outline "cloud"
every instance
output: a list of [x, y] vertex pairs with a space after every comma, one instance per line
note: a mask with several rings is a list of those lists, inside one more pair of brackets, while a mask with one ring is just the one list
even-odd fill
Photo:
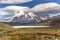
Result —
[[[2, 12], [3, 14], [6, 13], [6, 12], [10, 13], [11, 12], [10, 11], [14, 13], [15, 15], [10, 18], [12, 19], [8, 19], [11, 20], [8, 22], [13, 21], [15, 20], [12, 20], [16, 17], [18, 17], [20, 18], [14, 21], [17, 22], [15, 21], [22, 23], [26, 22], [24, 23], [33, 22], [41, 22], [41, 20], [47, 20], [48, 19], [47, 12], [48, 14], [50, 13], [54, 13], [58, 12], [56, 13], [60, 12], [60, 5], [56, 3], [47, 3], [43, 4], [39, 4], [32, 8], [27, 7], [23, 6], [8, 6], [4, 8], [0, 8], [0, 10], [2, 10], [1, 14]], [[3, 12], [4, 12], [5, 13], [3, 13]], [[42, 14], [41, 15], [41, 13], [42, 13]], [[5, 20], [6, 20], [6, 19], [5, 18]], [[7, 21], [8, 21], [9, 20], [7, 20]], [[8, 12], [8, 11], [9, 11], [9, 12]]]
[[0, 0], [0, 3], [5, 4], [14, 4], [25, 3], [33, 1], [34, 0]]
[[[27, 12], [25, 13], [29, 12], [30, 8], [29, 7], [19, 6], [8, 6], [4, 8], [0, 8], [0, 22], [10, 22], [16, 17], [20, 17], [20, 16], [26, 14], [23, 12]], [[25, 16], [22, 17], [23, 19], [24, 17]], [[21, 20], [23, 21], [22, 18]]]
[[[41, 20], [46, 20], [48, 18], [42, 17], [40, 16], [40, 14], [38, 15], [38, 14], [36, 14], [31, 11], [31, 9], [29, 7], [23, 7], [23, 6], [8, 6], [2, 9], [2, 12], [1, 13], [5, 14], [3, 16], [6, 14], [7, 15], [7, 14], [10, 14], [10, 12], [14, 12], [12, 14], [15, 14], [14, 16], [11, 17], [9, 16], [10, 18], [8, 18], [9, 20], [6, 19], [3, 19], [3, 23], [4, 21], [7, 21], [7, 22], [20, 22], [20, 23], [29, 23], [29, 22], [40, 22]], [[19, 19], [16, 20], [16, 18], [15, 17], [18, 17]], [[10, 11], [8, 12], [8, 11]], [[0, 10], [1, 10], [1, 9]], [[4, 12], [4, 13], [3, 12]], [[2, 17], [1, 17], [2, 18]], [[7, 17], [6, 18], [7, 18]], [[2, 19], [1, 20], [2, 20]], [[15, 20], [14, 20], [15, 19]]]
[[14, 18], [14, 15], [12, 11], [10, 11], [0, 10], [0, 22], [10, 22], [13, 18], [14, 20], [13, 16]]
[[14, 10], [20, 11], [18, 10], [23, 11], [29, 11], [31, 9], [29, 7], [21, 6], [8, 6], [6, 7], [5, 8], [5, 9]]
[[32, 8], [31, 9], [32, 11], [37, 12], [45, 11], [46, 12], [54, 10], [55, 11], [56, 10], [60, 10], [60, 5], [56, 3], [51, 2], [49, 3], [39, 4], [35, 6]]
[[52, 13], [54, 14], [49, 14], [49, 17], [53, 18], [54, 17], [58, 17], [59, 14], [60, 16], [60, 13]]

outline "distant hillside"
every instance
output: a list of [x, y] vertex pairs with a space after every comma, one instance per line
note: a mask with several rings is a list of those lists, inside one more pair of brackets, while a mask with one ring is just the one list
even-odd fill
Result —
[[9, 24], [1, 23], [0, 21], [0, 31], [11, 30], [13, 29], [12, 26], [8, 25]]
[[[53, 29], [54, 25], [57, 25], [54, 23], [55, 20], [49, 20], [49, 21], [46, 21], [42, 23], [43, 26], [43, 23], [45, 24], [48, 24], [49, 25], [49, 24], [52, 26], [51, 28], [36, 28], [34, 29], [34, 28], [26, 28], [24, 29], [24, 28], [21, 28], [21, 29], [19, 28], [19, 29], [15, 29], [11, 27], [10, 25], [4, 23], [0, 23], [0, 40], [34, 40], [35, 39], [35, 40], [40, 40], [41, 39], [41, 40], [46, 40], [47, 37], [47, 40], [51, 39], [51, 40], [53, 40], [53, 39], [55, 40], [55, 37], [60, 37], [60, 34], [59, 34], [60, 32], [59, 31], [60, 31], [60, 29], [57, 30], [57, 29], [54, 28]], [[52, 25], [50, 23], [53, 22], [52, 24], [54, 23], [54, 25]], [[35, 25], [39, 25], [39, 23]], [[59, 20], [60, 21], [60, 20]], [[57, 23], [58, 23], [58, 22]], [[41, 24], [40, 25], [41, 25]]]
[[49, 25], [50, 25], [51, 27], [60, 28], [60, 18], [55, 18], [57, 19], [52, 18], [54, 19], [50, 20], [51, 21]]

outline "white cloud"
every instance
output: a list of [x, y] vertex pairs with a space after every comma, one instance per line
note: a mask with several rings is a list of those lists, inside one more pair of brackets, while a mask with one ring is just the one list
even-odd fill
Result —
[[[1, 14], [0, 14], [0, 22], [11, 22], [15, 17], [20, 17], [22, 15], [26, 14], [24, 12], [29, 12], [30, 9], [29, 7], [23, 7], [23, 6], [8, 6], [4, 8], [0, 8], [0, 12]], [[23, 16], [23, 17], [25, 17]], [[21, 19], [23, 21], [23, 20]], [[8, 16], [8, 17], [7, 16]], [[4, 19], [3, 18], [4, 18]], [[6, 19], [7, 18], [7, 19]]]
[[31, 9], [31, 10], [36, 12], [45, 11], [49, 11], [51, 7], [51, 11], [52, 10], [60, 8], [60, 5], [56, 3], [51, 2], [51, 3], [39, 4], [35, 6], [32, 8]]
[[14, 18], [14, 15], [12, 11], [10, 11], [0, 10], [0, 22], [10, 22], [13, 18], [14, 20], [13, 16]]
[[[14, 16], [11, 17], [9, 16], [10, 18], [8, 18], [9, 20], [6, 19], [2, 19], [2, 17], [1, 18], [0, 20], [2, 20], [3, 23], [5, 20], [6, 22], [16, 22], [16, 21], [21, 23], [29, 23], [29, 22], [40, 22], [41, 21], [41, 19], [44, 20], [42, 19], [43, 17], [40, 19], [40, 16], [38, 16], [38, 15], [32, 12], [31, 11], [29, 7], [23, 7], [23, 6], [7, 6], [7, 7], [3, 8], [1, 12], [2, 14], [5, 14], [2, 16], [7, 15], [8, 16], [7, 14], [10, 14], [10, 11], [14, 12], [12, 14], [15, 14]], [[13, 21], [13, 20], [15, 17], [18, 17], [19, 19]], [[0, 10], [1, 10], [1, 9]], [[9, 12], [8, 11], [9, 11]], [[40, 15], [40, 14], [39, 15]], [[4, 18], [4, 17], [3, 17]], [[7, 17], [6, 18], [7, 18]]]
[[[4, 8], [0, 8], [0, 10], [5, 10], [6, 12], [4, 13], [8, 12], [9, 13], [8, 11], [11, 11], [16, 15], [11, 18], [13, 19], [9, 19], [11, 22], [13, 20], [15, 16], [17, 17], [21, 17], [20, 18], [19, 20], [16, 20], [21, 22], [22, 23], [26, 22], [24, 23], [32, 22], [32, 20], [35, 22], [40, 22], [42, 20], [47, 20], [48, 19], [47, 15], [45, 14], [46, 16], [43, 15], [44, 13], [42, 13], [42, 16], [39, 12], [52, 12], [50, 11], [54, 12], [53, 11], [57, 12], [55, 11], [60, 12], [60, 5], [55, 3], [47, 3], [45, 4], [41, 4], [37, 5], [34, 7], [30, 9], [29, 7], [19, 6], [8, 6]], [[0, 12], [3, 13], [5, 11]], [[7, 20], [7, 21], [8, 21], [9, 20]]]
[[0, 3], [7, 4], [15, 4], [24, 3], [34, 1], [32, 0], [0, 0]]
[[29, 7], [21, 6], [8, 6], [6, 7], [4, 8], [6, 9], [13, 10], [22, 11], [20, 10], [25, 11], [29, 11], [31, 9]]

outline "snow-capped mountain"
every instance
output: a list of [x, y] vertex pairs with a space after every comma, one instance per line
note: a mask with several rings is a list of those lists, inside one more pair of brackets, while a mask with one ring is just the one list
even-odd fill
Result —
[[[47, 4], [36, 5], [36, 6], [32, 8], [20, 6], [8, 6], [4, 8], [0, 9], [0, 14], [1, 18], [0, 16], [0, 22], [13, 22], [26, 23], [30, 23], [33, 22], [31, 23], [39, 22], [49, 19], [51, 15], [47, 15], [50, 14], [57, 13], [55, 14], [60, 13], [60, 5], [55, 3], [45, 3]], [[44, 7], [43, 8], [43, 6], [44, 6]], [[7, 18], [7, 16], [8, 16], [8, 17]], [[53, 15], [53, 17], [54, 17], [54, 16]], [[3, 20], [3, 18], [4, 18], [4, 19]]]
[[[57, 18], [60, 17], [60, 5], [56, 3], [54, 3], [50, 2], [52, 3], [43, 4], [39, 4], [34, 7], [31, 9], [33, 12], [38, 14], [39, 16], [39, 14], [42, 15], [40, 14], [45, 15], [49, 18], [48, 19], [55, 17]], [[50, 14], [52, 15], [49, 15]]]
[[[2, 20], [2, 22], [6, 22], [7, 21], [7, 22], [19, 22], [20, 23], [40, 22], [41, 20], [46, 20], [47, 19], [47, 16], [46, 17], [41, 14], [41, 15], [33, 12], [31, 12], [30, 8], [27, 7], [10, 6], [5, 8], [4, 10], [2, 9], [2, 11], [1, 11], [2, 13], [0, 14], [2, 17], [1, 18], [4, 18], [3, 16], [7, 15], [6, 16], [9, 16], [10, 18], [6, 17], [5, 18], [8, 18], [9, 20], [6, 19], [3, 20], [3, 19], [1, 19]], [[9, 12], [7, 12], [8, 10]], [[3, 14], [2, 16], [1, 14]], [[12, 12], [11, 11], [12, 11]], [[4, 12], [4, 13], [3, 13]], [[10, 12], [11, 12], [11, 13]], [[12, 14], [12, 15], [11, 14]], [[10, 15], [10, 16], [9, 15]], [[6, 21], [5, 20], [6, 20]]]

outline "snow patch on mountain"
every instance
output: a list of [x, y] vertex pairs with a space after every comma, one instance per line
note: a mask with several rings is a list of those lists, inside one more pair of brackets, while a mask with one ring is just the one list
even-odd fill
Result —
[[[51, 13], [52, 14], [52, 13], [57, 13], [60, 12], [60, 5], [55, 3], [46, 3], [46, 4], [41, 4], [34, 7], [33, 8], [25, 7], [24, 6], [7, 6], [7, 7], [0, 9], [0, 13], [2, 13], [2, 14], [0, 14], [0, 15], [2, 15], [1, 18], [2, 18], [2, 16], [6, 15], [11, 18], [8, 18], [8, 20], [6, 19], [7, 17], [5, 17], [5, 19], [0, 19], [0, 20], [4, 20], [0, 22], [6, 22], [7, 21], [7, 22], [19, 22], [19, 23], [35, 23], [35, 22], [40, 22], [49, 19], [49, 15], [47, 15]], [[12, 16], [8, 16], [9, 15], [13, 14]], [[3, 13], [4, 15], [2, 15]], [[10, 12], [12, 12], [10, 13]], [[2, 10], [2, 11], [1, 11]], [[4, 17], [3, 17], [4, 18]]]

